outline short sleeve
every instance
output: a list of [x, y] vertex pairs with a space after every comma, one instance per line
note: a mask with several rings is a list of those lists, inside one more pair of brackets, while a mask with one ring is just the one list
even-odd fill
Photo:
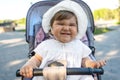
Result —
[[37, 54], [38, 54], [42, 57], [44, 58], [47, 53], [46, 50], [46, 45], [47, 45], [45, 41], [44, 41], [38, 45], [33, 51]]
[[83, 48], [82, 46], [83, 56], [82, 55], [83, 58], [89, 56], [91, 53], [91, 49], [87, 46], [84, 44], [82, 44]]

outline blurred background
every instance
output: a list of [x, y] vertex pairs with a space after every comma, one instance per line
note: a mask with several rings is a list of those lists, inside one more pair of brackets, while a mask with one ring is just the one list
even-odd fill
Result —
[[[31, 5], [41, 0], [0, 0], [0, 72], [1, 72], [0, 76], [0, 80], [22, 80], [18, 77], [16, 77], [16, 70], [20, 68], [28, 59], [28, 54], [29, 50], [28, 43], [27, 43], [25, 38], [26, 22], [26, 16], [29, 9]], [[96, 27], [95, 30], [94, 34], [96, 51], [95, 55], [97, 59], [107, 59], [107, 64], [104, 68], [104, 75], [102, 75], [102, 80], [119, 80], [120, 78], [119, 73], [120, 75], [119, 67], [120, 69], [120, 64], [119, 66], [120, 60], [120, 35], [119, 37], [120, 31], [120, 0], [84, 0], [82, 1], [86, 2], [92, 11], [94, 17], [95, 27]]]
[[[25, 29], [26, 17], [28, 9], [29, 11], [30, 6], [36, 2], [41, 1], [39, 0], [0, 0], [0, 27], [13, 27], [9, 29], [11, 30], [9, 31], [15, 31], [15, 29], [21, 28]], [[95, 23], [96, 26], [99, 27], [106, 27], [110, 25], [116, 24], [120, 24], [120, 0], [82, 0], [87, 3], [91, 9], [94, 17]], [[0, 32], [5, 32], [1, 30], [0, 30]], [[7, 32], [7, 29], [6, 30]]]

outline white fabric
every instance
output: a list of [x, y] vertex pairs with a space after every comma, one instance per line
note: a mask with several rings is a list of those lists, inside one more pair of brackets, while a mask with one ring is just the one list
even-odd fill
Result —
[[[50, 40], [43, 41], [41, 44], [40, 43], [34, 51], [41, 56], [42, 56], [43, 59], [41, 64], [39, 68], [44, 68], [49, 62], [62, 60], [66, 60], [67, 62], [67, 67], [81, 67], [81, 61], [83, 57], [87, 57], [91, 52], [91, 50], [79, 40], [73, 40], [72, 42], [66, 43], [62, 43], [53, 39], [48, 39]], [[79, 80], [81, 78], [80, 75], [78, 77], [74, 76], [67, 76], [67, 80]], [[43, 79], [38, 79], [41, 80]], [[39, 76], [38, 78], [40, 78]], [[36, 78], [35, 80], [37, 80]]]
[[50, 21], [54, 15], [56, 13], [61, 10], [65, 10], [73, 12], [76, 16], [78, 21], [78, 33], [77, 38], [80, 39], [84, 36], [87, 28], [88, 23], [87, 16], [85, 12], [81, 6], [77, 3], [73, 1], [69, 0], [64, 0], [62, 1], [53, 7], [48, 10], [43, 16], [42, 24], [43, 28], [43, 31], [44, 29], [45, 33], [48, 33], [51, 28], [50, 25]]
[[66, 80], [66, 67], [60, 66], [62, 67], [58, 66], [60, 67], [53, 66], [55, 67], [45, 67], [43, 70], [43, 76], [45, 80]]

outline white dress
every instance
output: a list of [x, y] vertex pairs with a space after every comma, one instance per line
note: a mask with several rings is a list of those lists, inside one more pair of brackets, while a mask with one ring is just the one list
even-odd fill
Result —
[[[44, 41], [37, 46], [38, 47], [34, 49], [36, 50], [34, 50], [36, 54], [39, 54], [42, 58], [42, 62], [39, 68], [44, 68], [48, 63], [52, 61], [65, 60], [67, 61], [67, 67], [79, 67], [80, 69], [81, 65], [81, 62], [82, 58], [87, 57], [88, 57], [91, 52], [91, 50], [79, 40], [76, 39], [70, 42], [66, 43], [62, 43], [54, 39], [50, 39], [45, 41]], [[89, 80], [89, 79], [82, 79], [82, 76], [78, 75], [76, 76], [67, 76], [67, 80]], [[32, 80], [43, 80], [45, 79], [41, 79], [41, 77], [34, 77], [34, 79]], [[84, 76], [83, 76], [83, 77], [87, 78]], [[93, 80], [91, 78], [90, 80]]]

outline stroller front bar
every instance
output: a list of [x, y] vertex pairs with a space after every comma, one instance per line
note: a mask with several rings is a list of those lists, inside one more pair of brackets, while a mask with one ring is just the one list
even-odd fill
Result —
[[[91, 75], [95, 73], [96, 74], [101, 74], [101, 76], [104, 72], [105, 71], [101, 68], [97, 69], [99, 68], [67, 68], [67, 75]], [[36, 76], [43, 76], [43, 71], [42, 73], [43, 69], [34, 69], [33, 71], [33, 75]], [[20, 74], [20, 70], [17, 70], [16, 72], [16, 76], [18, 77], [22, 76]]]

